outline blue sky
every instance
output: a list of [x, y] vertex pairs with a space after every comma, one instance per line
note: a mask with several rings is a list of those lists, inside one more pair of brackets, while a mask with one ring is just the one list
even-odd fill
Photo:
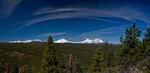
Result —
[[[83, 40], [87, 38], [93, 39], [96, 38], [100, 38], [105, 41], [107, 40], [108, 42], [115, 43], [119, 43], [119, 40], [120, 36], [124, 34], [125, 29], [131, 25], [132, 23], [136, 23], [139, 28], [143, 31], [142, 34], [144, 34], [146, 28], [150, 22], [150, 1], [148, 0], [0, 0], [0, 40], [1, 42], [17, 40], [37, 39], [46, 40], [48, 36], [49, 35], [53, 36], [54, 40], [60, 39], [61, 38], [65, 38], [71, 41], [79, 41]], [[143, 36], [140, 37], [143, 38]]]

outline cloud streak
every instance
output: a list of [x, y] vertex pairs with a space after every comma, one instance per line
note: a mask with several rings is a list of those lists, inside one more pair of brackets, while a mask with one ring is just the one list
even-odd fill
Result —
[[[114, 26], [106, 28], [93, 31], [89, 32], [86, 32], [80, 35], [82, 36], [79, 37], [85, 38], [89, 37], [94, 38], [101, 36], [103, 37], [107, 35], [114, 35], [119, 34], [124, 32], [125, 28], [124, 27], [126, 26], [122, 26], [118, 25], [120, 26]], [[121, 28], [118, 28], [119, 27]]]
[[[40, 10], [35, 12], [36, 13], [33, 13], [34, 16], [38, 16], [30, 20], [25, 21], [21, 23], [20, 22], [21, 26], [18, 28], [21, 29], [28, 26], [38, 23], [50, 20], [59, 19], [75, 18], [79, 18], [92, 19], [102, 21], [118, 24], [119, 24], [121, 23], [117, 22], [110, 20], [100, 18], [102, 17], [111, 17], [120, 18], [128, 21], [132, 21], [132, 22], [136, 20], [139, 20], [149, 23], [150, 20], [149, 20], [147, 16], [146, 16], [141, 12], [134, 9], [123, 8], [121, 9], [98, 9], [82, 8], [62, 8], [58, 9], [51, 9], [53, 10], [49, 9], [51, 10], [47, 9], [48, 10], [44, 9], [42, 10], [41, 8]], [[98, 18], [93, 18], [95, 17], [100, 17]]]
[[[118, 34], [123, 33], [125, 30], [125, 25], [118, 25], [116, 26], [108, 27], [101, 29], [96, 30], [88, 32], [77, 33], [73, 33], [72, 31], [72, 33], [68, 32], [59, 32], [47, 33], [43, 33], [39, 35], [38, 34], [38, 38], [45, 36], [46, 38], [50, 35], [54, 37], [56, 39], [63, 38], [61, 37], [76, 41], [79, 41], [79, 39], [82, 40], [89, 38], [89, 39], [100, 38], [104, 40], [104, 41], [108, 40], [109, 41], [112, 39], [119, 39], [117, 38], [121, 36], [118, 36]], [[107, 37], [110, 36], [112, 37]], [[78, 40], [75, 40], [76, 39]]]
[[65, 32], [55, 32], [51, 33], [42, 33], [37, 37], [41, 37], [46, 36], [46, 37], [51, 36], [55, 37], [59, 36], [64, 35], [67, 33]]
[[22, 2], [22, 0], [2, 0], [2, 9], [0, 13], [0, 15], [1, 15], [5, 18], [7, 18], [13, 11], [18, 4]]

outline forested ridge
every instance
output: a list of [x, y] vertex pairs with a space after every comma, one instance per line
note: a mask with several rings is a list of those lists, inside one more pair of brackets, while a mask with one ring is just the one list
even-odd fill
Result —
[[150, 73], [150, 26], [148, 26], [143, 39], [140, 39], [141, 33], [142, 31], [137, 27], [135, 23], [134, 23], [128, 28], [127, 28], [124, 34], [120, 35], [121, 37], [117, 39], [120, 39], [121, 44], [113, 44], [106, 42], [102, 44], [73, 44], [69, 43], [63, 44], [57, 44], [53, 43], [53, 39], [50, 35], [48, 38], [48, 42], [44, 42], [42, 43], [38, 42], [26, 43], [1, 43], [0, 46], [0, 73]]

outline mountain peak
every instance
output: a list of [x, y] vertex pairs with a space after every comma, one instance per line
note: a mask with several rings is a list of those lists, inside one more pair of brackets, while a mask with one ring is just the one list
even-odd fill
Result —
[[79, 42], [75, 42], [69, 41], [64, 38], [57, 40], [53, 43], [95, 43], [96, 44], [101, 43], [105, 43], [100, 39], [99, 38], [93, 39], [88, 39], [88, 38], [84, 40]]
[[83, 43], [96, 43], [96, 44], [100, 43], [104, 43], [101, 39], [97, 38], [92, 40], [93, 39], [88, 39], [88, 38], [85, 40], [80, 42]]
[[12, 41], [7, 41], [10, 43], [24, 43], [37, 42], [43, 42], [43, 41], [39, 39], [36, 39], [32, 40], [24, 40]]
[[57, 43], [70, 43], [70, 41], [69, 41], [64, 38], [60, 39], [54, 42]]

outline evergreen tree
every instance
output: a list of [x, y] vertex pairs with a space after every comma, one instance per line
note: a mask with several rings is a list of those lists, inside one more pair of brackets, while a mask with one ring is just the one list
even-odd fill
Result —
[[114, 49], [113, 49], [111, 44], [105, 43], [105, 47], [102, 49], [104, 54], [104, 59], [107, 67], [112, 67], [116, 64], [114, 62], [115, 60], [114, 53]]
[[145, 34], [145, 36], [143, 42], [143, 47], [145, 50], [144, 54], [145, 52], [145, 57], [150, 57], [150, 27], [149, 25]]
[[92, 72], [95, 73], [101, 73], [102, 71], [102, 69], [103, 65], [102, 65], [104, 60], [104, 56], [102, 50], [103, 49], [96, 49], [96, 50], [92, 59]]
[[27, 65], [22, 66], [19, 70], [19, 73], [32, 73], [31, 66]]
[[123, 44], [124, 38], [123, 40], [123, 36], [121, 36], [120, 39], [121, 44]]
[[13, 64], [9, 64], [8, 62], [5, 73], [19, 73], [18, 66]]
[[59, 70], [58, 66], [58, 62], [56, 57], [56, 53], [54, 48], [53, 45], [53, 40], [51, 36], [49, 36], [48, 39], [48, 47], [44, 49], [43, 53], [42, 66], [42, 73], [59, 73], [58, 68]]
[[115, 53], [115, 49], [113, 47], [111, 43], [110, 45], [107, 41], [104, 45], [104, 48], [102, 50], [104, 54], [103, 53], [104, 59], [104, 63], [106, 68], [107, 68], [106, 72], [108, 73], [112, 73], [113, 69], [112, 68], [116, 65], [117, 65], [116, 61], [117, 57]]
[[144, 54], [145, 58], [144, 67], [145, 65], [144, 73], [150, 73], [150, 25], [147, 29], [147, 32], [145, 34], [145, 38], [144, 36], [143, 42]]
[[83, 69], [80, 63], [76, 63], [76, 72], [74, 73], [83, 73]]
[[123, 59], [122, 57], [122, 62], [127, 70], [128, 66], [131, 66], [131, 67], [128, 68], [132, 68], [132, 66], [135, 66], [136, 66], [137, 62], [143, 59], [143, 55], [141, 53], [142, 47], [141, 49], [141, 44], [139, 38], [141, 34], [141, 30], [138, 29], [134, 23], [132, 26], [126, 29], [125, 39], [124, 37], [123, 40], [123, 44], [122, 42], [123, 45], [121, 57], [122, 55]]
[[123, 38], [123, 41], [121, 40], [123, 42], [122, 45], [123, 43], [122, 55], [123, 59], [123, 63], [129, 63], [137, 61], [139, 58], [140, 60], [139, 51], [140, 48], [138, 47], [140, 46], [140, 42], [139, 38], [141, 34], [141, 30], [139, 30], [136, 26], [136, 24], [133, 24], [131, 27], [126, 29], [125, 38]]
[[137, 46], [139, 42], [139, 38], [141, 34], [141, 30], [140, 30], [137, 28], [135, 22], [130, 28], [126, 29], [126, 35], [124, 41], [125, 46], [128, 46], [130, 48], [136, 48], [136, 46]]
[[145, 34], [144, 43], [144, 45], [143, 45], [146, 50], [145, 51], [146, 56], [150, 57], [150, 26], [148, 26], [147, 31]]
[[147, 29], [147, 33], [146, 31], [145, 36], [143, 41], [143, 45], [145, 49], [145, 55], [146, 57], [150, 57], [150, 25]]
[[145, 35], [144, 41], [147, 42], [145, 41], [150, 42], [150, 26], [148, 26], [147, 31], [145, 34]]

